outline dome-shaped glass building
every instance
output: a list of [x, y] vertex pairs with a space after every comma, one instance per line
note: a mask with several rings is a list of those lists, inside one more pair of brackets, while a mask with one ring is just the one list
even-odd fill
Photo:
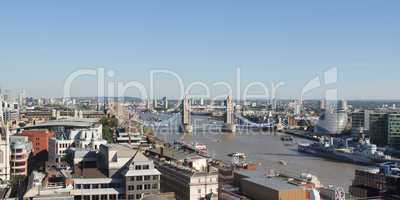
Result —
[[331, 112], [329, 111], [324, 111], [317, 122], [314, 131], [315, 133], [330, 134], [341, 134], [344, 130], [347, 125], [348, 120], [348, 116], [346, 112], [344, 111]]

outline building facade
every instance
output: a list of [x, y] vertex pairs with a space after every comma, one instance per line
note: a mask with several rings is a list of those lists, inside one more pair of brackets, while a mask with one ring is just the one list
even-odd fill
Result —
[[175, 192], [177, 200], [196, 200], [206, 198], [206, 196], [213, 196], [212, 200], [213, 199], [217, 199], [218, 193], [218, 172], [194, 172], [189, 169], [172, 165], [165, 163], [159, 162], [161, 163], [157, 163], [156, 167], [161, 173], [161, 192]]
[[4, 182], [10, 180], [10, 150], [9, 137], [9, 133], [8, 128], [4, 127], [2, 123], [0, 123], [0, 182]]
[[52, 166], [48, 169], [46, 174], [36, 177], [38, 186], [35, 185], [35, 177], [31, 177], [28, 184], [28, 190], [24, 197], [34, 199], [43, 199], [62, 196], [67, 199], [84, 200], [118, 200], [122, 199], [137, 200], [141, 200], [145, 195], [152, 194], [159, 194], [160, 182], [160, 172], [154, 168], [153, 162], [135, 149], [130, 148], [128, 145], [112, 144], [100, 146], [99, 151], [92, 151], [83, 154], [79, 158], [73, 159], [73, 170], [66, 169], [65, 167], [57, 167], [58, 165]]
[[125, 196], [127, 200], [139, 200], [143, 198], [144, 194], [155, 194], [159, 193], [160, 189], [160, 177], [161, 173], [155, 168], [153, 162], [140, 153], [136, 155], [136, 157], [131, 160], [127, 169], [124, 173], [125, 192]]
[[58, 139], [54, 137], [49, 139], [49, 161], [54, 162], [60, 162], [67, 153], [67, 150], [72, 146], [74, 142], [73, 140], [65, 139]]
[[32, 149], [32, 145], [31, 143], [26, 136], [10, 136], [10, 168], [11, 176], [28, 176], [29, 159]]
[[354, 138], [361, 138], [363, 135], [369, 137], [371, 141], [371, 143], [375, 144], [379, 146], [386, 146], [388, 143], [388, 121], [389, 113], [382, 113], [365, 110], [366, 111], [352, 113], [352, 134]]
[[59, 134], [49, 140], [49, 161], [56, 162], [60, 162], [67, 153], [68, 149], [72, 146], [76, 148], [87, 149], [99, 150], [101, 145], [107, 144], [107, 141], [102, 139], [102, 124], [96, 124], [91, 127], [85, 128], [80, 128], [70, 129], [63, 134]]
[[388, 145], [396, 149], [400, 149], [400, 114], [389, 114], [388, 121]]
[[41, 155], [45, 161], [48, 159], [48, 149], [49, 139], [54, 136], [54, 133], [50, 131], [46, 130], [24, 130], [20, 135], [28, 137], [29, 141], [31, 142], [33, 147], [32, 152], [34, 156]]

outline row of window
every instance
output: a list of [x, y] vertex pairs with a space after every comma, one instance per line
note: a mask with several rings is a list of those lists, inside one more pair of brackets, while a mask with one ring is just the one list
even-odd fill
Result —
[[69, 148], [70, 144], [62, 143], [60, 145], [59, 143], [59, 148]]
[[112, 183], [108, 184], [76, 184], [75, 187], [77, 189], [91, 189], [108, 188], [117, 188], [121, 187], [121, 185], [117, 183]]
[[135, 170], [147, 170], [151, 167], [148, 165], [136, 165], [135, 168]]
[[130, 185], [128, 186], [128, 190], [131, 191], [137, 190], [139, 191], [145, 189], [143, 190], [158, 189], [158, 184], [151, 184], [153, 185], [147, 184], [143, 184], [145, 185], [136, 185], [136, 187], [135, 189], [135, 185]]
[[117, 196], [119, 200], [120, 199], [123, 199], [123, 195], [118, 195], [118, 196], [114, 194], [110, 194], [112, 195], [93, 195], [91, 199], [89, 195], [80, 196], [76, 196], [75, 195], [74, 200], [117, 200]]
[[[198, 180], [198, 183], [201, 183], [202, 179], [200, 177]], [[210, 182], [214, 182], [212, 181], [215, 179], [211, 178], [209, 180]]]
[[142, 198], [142, 194], [137, 194], [135, 195], [131, 194], [133, 195], [128, 195], [128, 200], [138, 200]]
[[144, 181], [142, 180], [146, 181], [150, 181], [151, 179], [153, 180], [158, 180], [158, 176], [157, 175], [153, 175], [155, 176], [152, 176], [152, 179], [151, 176], [140, 176], [130, 177], [130, 181], [136, 181], [134, 180], [139, 181]]
[[25, 157], [25, 155], [15, 155], [17, 156], [12, 155], [11, 158], [11, 160], [16, 159], [20, 160], [18, 159], [24, 159]]

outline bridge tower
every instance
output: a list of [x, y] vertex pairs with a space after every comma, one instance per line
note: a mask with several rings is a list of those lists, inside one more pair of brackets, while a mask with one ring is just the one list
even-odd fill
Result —
[[186, 95], [182, 101], [181, 108], [182, 125], [181, 123], [181, 132], [187, 133], [191, 133], [193, 129], [193, 128], [191, 124], [190, 111], [191, 113], [190, 105], [190, 101], [188, 97]]
[[234, 114], [234, 109], [233, 105], [232, 98], [231, 96], [228, 96], [225, 101], [226, 108], [225, 119], [224, 129], [223, 131], [234, 133], [236, 132], [236, 126]]

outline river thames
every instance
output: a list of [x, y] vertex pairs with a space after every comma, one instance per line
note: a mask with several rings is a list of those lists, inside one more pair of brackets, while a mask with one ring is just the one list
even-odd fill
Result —
[[[281, 136], [285, 133], [273, 132], [267, 132], [238, 130], [237, 134], [227, 133], [221, 133], [218, 128], [222, 125], [222, 121], [209, 118], [205, 116], [193, 116], [192, 121], [194, 124], [194, 132], [190, 134], [180, 134], [175, 122], [180, 117], [167, 121], [164, 120], [171, 116], [165, 115], [166, 116], [158, 115], [164, 125], [154, 129], [157, 136], [171, 142], [175, 140], [183, 140], [189, 142], [197, 142], [207, 145], [208, 152], [213, 158], [229, 162], [231, 158], [226, 155], [233, 152], [241, 152], [246, 153], [248, 162], [258, 163], [257, 171], [258, 170], [266, 173], [272, 169], [277, 172], [283, 172], [293, 174], [309, 173], [317, 176], [321, 182], [326, 186], [330, 185], [343, 187], [346, 192], [354, 177], [355, 169], [364, 168], [366, 167], [356, 165], [332, 161], [298, 152], [296, 143], [309, 143], [313, 142], [301, 138], [297, 138], [292, 142], [281, 142]], [[288, 165], [281, 165], [283, 160]], [[146, 118], [146, 116], [141, 117]]]

